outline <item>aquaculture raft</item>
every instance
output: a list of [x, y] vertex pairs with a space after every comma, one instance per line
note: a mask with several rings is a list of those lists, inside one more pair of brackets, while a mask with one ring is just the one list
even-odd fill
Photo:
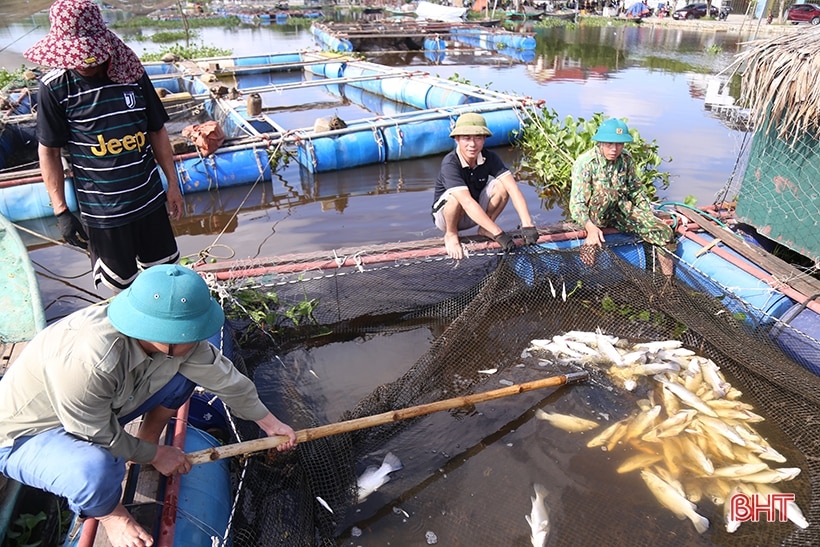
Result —
[[314, 23], [310, 27], [314, 38], [330, 51], [345, 52], [363, 52], [385, 50], [391, 51], [443, 49], [442, 43], [463, 41], [463, 37], [469, 35], [477, 39], [470, 44], [490, 51], [517, 50], [535, 50], [536, 42], [534, 35], [527, 33], [516, 33], [472, 23], [449, 23], [430, 21], [399, 21], [393, 22], [383, 20], [375, 22], [341, 23], [330, 22]]
[[[333, 55], [297, 52], [254, 56], [222, 57], [144, 65], [173, 119], [167, 126], [175, 148], [175, 164], [183, 193], [189, 193], [272, 180], [271, 156], [286, 154], [294, 158], [311, 174], [383, 162], [441, 154], [453, 148], [449, 133], [458, 116], [466, 112], [481, 112], [495, 133], [485, 144], [489, 147], [511, 144], [529, 108], [542, 102], [438, 78], [419, 70], [404, 70]], [[0, 173], [0, 212], [13, 220], [49, 217], [52, 213], [44, 183], [37, 168], [24, 171], [8, 170]], [[216, 119], [227, 138], [217, 150], [205, 153], [180, 134], [186, 126]], [[312, 126], [297, 126], [293, 123], [307, 103], [318, 118]], [[71, 210], [76, 210], [70, 173], [66, 180], [66, 194]], [[321, 123], [338, 113], [345, 123], [336, 128]]]

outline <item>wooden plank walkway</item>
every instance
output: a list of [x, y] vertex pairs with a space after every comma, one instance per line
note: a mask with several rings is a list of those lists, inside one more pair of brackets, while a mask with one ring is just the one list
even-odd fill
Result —
[[682, 208], [677, 208], [678, 212], [685, 215], [689, 220], [695, 223], [701, 228], [739, 254], [762, 268], [784, 285], [786, 285], [808, 297], [820, 294], [820, 281], [812, 276], [799, 270], [790, 264], [758, 247], [751, 245], [735, 233], [713, 223], [701, 215], [693, 213]]

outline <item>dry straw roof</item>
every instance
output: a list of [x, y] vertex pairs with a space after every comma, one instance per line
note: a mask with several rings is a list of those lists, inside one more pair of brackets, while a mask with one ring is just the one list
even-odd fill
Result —
[[755, 128], [766, 132], [774, 130], [780, 139], [793, 142], [806, 133], [817, 136], [820, 129], [820, 86], [817, 81], [820, 70], [820, 28], [751, 42], [746, 50], [738, 54], [729, 71], [737, 70], [742, 72], [742, 83], [741, 102], [750, 108]]

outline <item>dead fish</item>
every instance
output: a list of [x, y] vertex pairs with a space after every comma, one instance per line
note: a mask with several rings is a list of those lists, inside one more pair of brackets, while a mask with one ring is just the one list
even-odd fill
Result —
[[322, 498], [320, 496], [316, 496], [316, 500], [330, 513], [334, 513], [332, 509], [328, 503]]
[[387, 482], [389, 481], [389, 474], [402, 468], [402, 465], [398, 457], [389, 451], [385, 457], [382, 464], [378, 467], [374, 465], [367, 468], [357, 480], [358, 488], [358, 503], [362, 502], [371, 494]]
[[620, 429], [622, 433], [618, 433], [619, 438], [626, 430], [627, 424], [623, 419], [622, 421], [616, 422], [606, 428], [587, 443], [587, 447], [597, 447], [606, 445], [612, 436]]
[[717, 413], [695, 394], [681, 385], [673, 381], [670, 381], [660, 376], [656, 376], [655, 379], [662, 383], [664, 387], [675, 395], [680, 401], [706, 415], [712, 417], [717, 418]]
[[586, 431], [599, 427], [598, 422], [588, 420], [574, 416], [555, 413], [549, 413], [541, 409], [536, 409], [535, 416], [539, 419], [548, 421], [554, 426], [560, 429], [570, 432], [577, 432]]
[[680, 518], [689, 518], [699, 533], [705, 532], [709, 527], [709, 522], [707, 518], [697, 513], [695, 504], [686, 499], [678, 490], [653, 473], [647, 470], [641, 470], [641, 476], [649, 489], [658, 501]]
[[621, 355], [615, 347], [609, 341], [603, 333], [600, 328], [596, 329], [597, 341], [597, 345], [599, 352], [609, 360], [616, 366], [623, 367], [625, 364]]
[[648, 454], [640, 453], [627, 458], [617, 469], [617, 473], [622, 474], [627, 473], [639, 469], [646, 468], [662, 460], [663, 456], [659, 454]]
[[531, 542], [533, 547], [544, 547], [550, 530], [550, 525], [548, 512], [545, 501], [547, 490], [543, 485], [536, 483], [534, 486], [535, 496], [531, 498], [532, 504], [531, 513], [524, 516], [531, 529]]
[[723, 517], [727, 533], [734, 533], [741, 525], [742, 522], [732, 517], [732, 504], [730, 500], [736, 495], [745, 493], [740, 485], [736, 485], [730, 493], [728, 498], [723, 505]]

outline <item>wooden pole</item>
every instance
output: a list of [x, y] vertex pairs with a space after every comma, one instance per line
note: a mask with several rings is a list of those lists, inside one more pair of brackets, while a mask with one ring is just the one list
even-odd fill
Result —
[[[435, 412], [467, 406], [547, 387], [553, 387], [585, 381], [588, 377], [588, 372], [581, 371], [510, 386], [486, 392], [458, 397], [398, 410], [302, 430], [296, 432], [298, 442], [304, 442], [342, 433], [346, 433], [376, 426], [383, 425], [421, 416]], [[273, 436], [192, 452], [187, 455], [192, 465], [205, 463], [239, 455], [268, 450], [286, 442], [288, 437], [280, 436]]]

